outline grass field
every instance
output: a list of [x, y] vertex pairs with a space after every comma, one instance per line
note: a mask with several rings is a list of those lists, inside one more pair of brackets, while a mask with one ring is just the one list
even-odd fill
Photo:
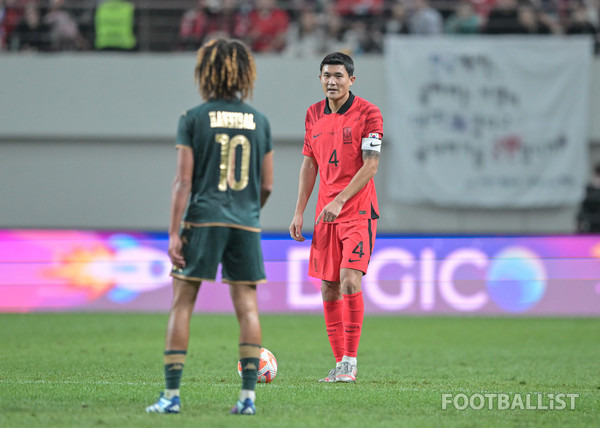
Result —
[[[479, 427], [496, 426], [600, 426], [600, 319], [366, 317], [359, 355], [359, 376], [356, 384], [321, 384], [315, 381], [333, 366], [321, 316], [263, 315], [263, 345], [272, 350], [279, 362], [279, 374], [271, 384], [257, 386], [257, 416], [242, 418], [227, 414], [236, 399], [240, 381], [237, 371], [237, 325], [233, 316], [195, 314], [192, 325], [192, 337], [182, 385], [182, 413], [178, 415], [147, 415], [143, 408], [154, 401], [162, 387], [162, 356], [166, 314], [0, 314], [0, 427], [83, 427], [87, 426], [142, 427], [169, 426], [219, 427], [224, 426], [297, 427], [338, 426], [358, 427], [465, 426]], [[443, 393], [459, 394], [490, 393], [524, 394], [577, 393], [574, 410], [533, 410], [488, 408], [459, 410], [451, 406], [442, 411]]]

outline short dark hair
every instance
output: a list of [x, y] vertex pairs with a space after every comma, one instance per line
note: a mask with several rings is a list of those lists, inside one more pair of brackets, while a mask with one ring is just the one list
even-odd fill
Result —
[[349, 76], [353, 76], [354, 70], [354, 63], [351, 57], [341, 52], [335, 52], [325, 56], [320, 65], [320, 73], [322, 70], [324, 65], [343, 65], [348, 73]]

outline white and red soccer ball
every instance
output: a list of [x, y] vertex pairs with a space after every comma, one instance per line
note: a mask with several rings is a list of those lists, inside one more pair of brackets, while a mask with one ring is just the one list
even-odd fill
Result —
[[[261, 348], [261, 351], [259, 359], [259, 365], [257, 379], [257, 383], [269, 383], [276, 377], [277, 373], [277, 361], [273, 354], [269, 350], [265, 348]], [[238, 361], [238, 372], [241, 378], [242, 374], [241, 362]]]

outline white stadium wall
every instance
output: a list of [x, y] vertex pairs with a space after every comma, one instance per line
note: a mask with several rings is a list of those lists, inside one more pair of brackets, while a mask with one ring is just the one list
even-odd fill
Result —
[[[0, 55], [0, 228], [120, 229], [165, 230], [168, 222], [170, 191], [175, 165], [174, 136], [179, 113], [200, 102], [192, 77], [195, 60], [194, 54], [76, 54], [78, 55]], [[275, 188], [271, 199], [263, 211], [263, 230], [286, 232], [294, 209], [303, 135], [304, 116], [307, 106], [323, 97], [317, 77], [320, 58], [298, 60], [273, 56], [257, 57], [258, 79], [252, 104], [270, 118], [275, 144]], [[385, 178], [395, 166], [384, 156], [376, 179], [382, 215], [378, 230], [391, 233], [571, 233], [577, 206], [537, 209], [490, 209], [446, 208], [398, 203], [390, 198]], [[357, 79], [353, 91], [380, 106], [386, 124], [394, 120], [389, 116], [383, 57], [355, 57]], [[594, 59], [591, 74], [589, 128], [589, 166], [600, 158], [600, 101], [600, 60]], [[314, 196], [305, 214], [305, 223], [309, 232], [314, 209]]]

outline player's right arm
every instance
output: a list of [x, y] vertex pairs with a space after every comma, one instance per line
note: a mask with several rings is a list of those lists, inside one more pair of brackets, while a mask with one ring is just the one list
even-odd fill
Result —
[[301, 233], [303, 224], [303, 215], [309, 200], [315, 184], [318, 171], [318, 165], [314, 157], [308, 156], [305, 155], [300, 169], [298, 195], [294, 216], [289, 229], [291, 237], [296, 241], [301, 242], [305, 240]]
[[193, 150], [189, 146], [177, 145], [178, 149], [176, 173], [172, 188], [171, 208], [169, 230], [169, 245], [168, 254], [174, 266], [178, 268], [185, 268], [185, 262], [182, 251], [182, 242], [179, 233], [180, 227], [192, 188], [192, 184], [194, 164]]

